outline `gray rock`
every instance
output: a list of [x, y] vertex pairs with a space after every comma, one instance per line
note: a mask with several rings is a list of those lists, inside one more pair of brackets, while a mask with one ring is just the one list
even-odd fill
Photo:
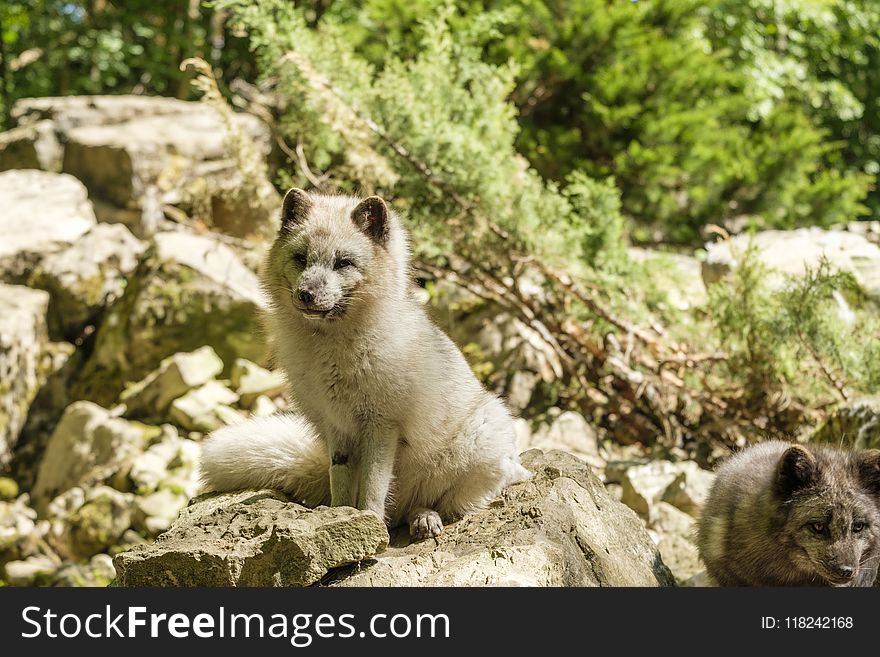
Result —
[[[834, 269], [851, 273], [867, 295], [876, 301], [880, 301], [880, 247], [859, 234], [841, 230], [824, 230], [820, 228], [812, 227], [786, 231], [763, 231], [752, 236], [744, 234], [728, 240], [707, 244], [707, 257], [701, 270], [706, 287], [728, 275], [745, 255], [751, 239], [757, 249], [757, 258], [777, 274], [802, 275], [806, 266], [816, 269], [823, 257], [828, 259]], [[782, 278], [778, 276], [770, 282], [776, 284], [781, 283]]]
[[44, 120], [17, 127], [0, 134], [0, 171], [15, 169], [40, 169], [52, 172], [59, 172], [61, 168], [62, 147], [54, 130], [53, 121]]
[[232, 363], [238, 356], [260, 362], [265, 356], [265, 341], [256, 338], [260, 325], [258, 311], [266, 305], [256, 275], [243, 264], [232, 250], [213, 236], [177, 231], [157, 233], [154, 245], [130, 279], [124, 295], [108, 312], [97, 333], [93, 352], [80, 374], [73, 391], [80, 397], [109, 405], [129, 382], [138, 381], [158, 366], [163, 359], [176, 353], [192, 351], [205, 345], [211, 346], [225, 363]]
[[689, 515], [669, 504], [661, 501], [652, 507], [649, 525], [652, 535], [656, 535], [657, 545], [664, 562], [671, 570], [679, 584], [684, 584], [694, 575], [703, 569], [695, 543], [695, 519]]
[[61, 567], [52, 577], [52, 586], [61, 587], [107, 587], [115, 578], [115, 569], [112, 563], [112, 559], [108, 554], [97, 554], [86, 564], [68, 563]]
[[31, 405], [51, 371], [52, 365], [46, 320], [49, 300], [49, 295], [44, 292], [21, 287], [0, 284], [0, 466], [8, 464]]
[[510, 487], [490, 507], [446, 526], [439, 539], [409, 544], [398, 532], [396, 544], [375, 561], [344, 577], [340, 575], [336, 585], [354, 586], [669, 586], [674, 582], [642, 522], [632, 511], [610, 497], [588, 465], [569, 454], [558, 451], [545, 453], [533, 450], [522, 455], [523, 464], [534, 473], [533, 479]]
[[97, 224], [64, 250], [46, 257], [31, 278], [31, 285], [47, 290], [51, 295], [51, 317], [53, 326], [66, 336], [76, 336], [89, 321], [93, 321], [103, 308], [122, 295], [126, 284], [126, 277], [134, 271], [146, 247], [121, 224]]
[[92, 490], [86, 502], [69, 517], [67, 523], [69, 528], [66, 537], [66, 552], [82, 558], [87, 558], [104, 551], [118, 542], [126, 531], [131, 527], [133, 512], [134, 495], [121, 493], [104, 485]]
[[271, 371], [245, 359], [237, 359], [233, 365], [230, 375], [231, 385], [240, 397], [240, 405], [244, 408], [251, 409], [258, 397], [263, 396], [273, 397], [283, 393], [286, 388], [286, 379], [283, 373], [277, 370]]
[[5, 581], [12, 586], [31, 586], [37, 584], [46, 584], [58, 568], [60, 564], [50, 557], [43, 555], [34, 555], [22, 560], [11, 561], [5, 564]]
[[193, 390], [172, 402], [169, 413], [169, 420], [185, 430], [206, 433], [216, 430], [225, 425], [241, 421], [245, 419], [228, 406], [238, 401], [238, 395], [217, 381], [210, 381], [200, 387]]
[[141, 381], [128, 388], [121, 394], [120, 399], [127, 407], [125, 414], [130, 417], [164, 417], [173, 401], [192, 390], [205, 384], [221, 373], [224, 367], [223, 362], [210, 346], [205, 346], [188, 353], [177, 353], [162, 360], [158, 368], [150, 373]]
[[875, 449], [880, 448], [880, 397], [857, 399], [843, 405], [833, 411], [825, 423], [817, 429], [810, 441], [829, 443], [836, 446], [846, 446], [855, 449]]
[[686, 469], [678, 473], [674, 480], [668, 485], [663, 494], [661, 499], [691, 516], [697, 516], [702, 508], [714, 481], [714, 473], [699, 468], [695, 463], [689, 462]]
[[605, 464], [604, 458], [600, 457], [597, 432], [586, 420], [581, 414], [571, 411], [565, 411], [558, 415], [549, 426], [542, 426], [533, 434], [528, 444], [529, 448], [548, 450], [556, 449], [568, 452], [586, 461], [594, 467], [601, 469]]
[[70, 245], [96, 224], [96, 218], [85, 187], [72, 176], [33, 170], [11, 170], [0, 173], [0, 233], [0, 277], [9, 282], [23, 283], [43, 257]]
[[27, 552], [26, 543], [37, 535], [37, 515], [35, 510], [27, 505], [27, 496], [22, 496], [12, 501], [0, 501], [0, 563], [12, 559], [22, 558]]
[[139, 495], [147, 495], [157, 490], [160, 486], [175, 487], [178, 491], [191, 496], [195, 495], [198, 488], [197, 463], [201, 446], [193, 441], [179, 437], [176, 430], [171, 425], [163, 425], [163, 436], [154, 442], [144, 453], [136, 455], [133, 459], [128, 474], [134, 486], [134, 491]]
[[109, 477], [125, 460], [142, 451], [153, 429], [112, 415], [109, 411], [88, 401], [81, 401], [73, 404], [67, 408], [48, 442], [44, 458], [40, 464], [31, 494], [36, 508], [41, 511], [46, 509], [49, 502], [58, 495], [77, 485], [85, 485]]
[[181, 510], [187, 505], [188, 499], [185, 495], [175, 493], [167, 489], [163, 489], [149, 495], [135, 498], [134, 505], [134, 515], [132, 519], [133, 528], [151, 536], [155, 536], [169, 529], [177, 518]]
[[658, 460], [626, 468], [619, 480], [622, 486], [622, 501], [644, 518], [650, 517], [651, 507], [661, 500], [669, 503], [688, 513], [697, 514], [702, 505], [714, 479], [713, 473], [701, 470], [697, 464], [689, 461], [675, 463], [668, 461]]
[[198, 498], [184, 511], [172, 528], [150, 545], [138, 546], [116, 556], [117, 583], [122, 586], [307, 586], [320, 580], [333, 569], [371, 557], [385, 549], [389, 538], [383, 522], [371, 513], [345, 507], [309, 509], [287, 501], [282, 495], [271, 491], [245, 491]]

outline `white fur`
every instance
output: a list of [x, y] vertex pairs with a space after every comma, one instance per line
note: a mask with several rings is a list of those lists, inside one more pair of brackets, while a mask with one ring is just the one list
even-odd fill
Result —
[[[391, 212], [387, 243], [377, 245], [350, 220], [358, 198], [311, 196], [308, 220], [277, 240], [264, 273], [264, 284], [272, 300], [269, 328], [303, 421], [289, 416], [255, 420], [217, 431], [207, 442], [202, 457], [203, 479], [217, 491], [259, 486], [276, 487], [308, 500], [331, 498], [332, 505], [354, 505], [386, 516], [392, 526], [406, 521], [418, 537], [437, 535], [442, 528], [440, 518], [449, 520], [485, 506], [507, 486], [530, 476], [519, 462], [511, 417], [502, 402], [479, 384], [459, 350], [428, 318], [422, 306], [410, 296], [408, 247], [405, 231]], [[354, 254], [364, 275], [350, 295], [354, 300], [343, 317], [329, 321], [306, 317], [297, 307], [295, 295], [298, 278], [290, 263], [291, 251], [304, 245], [317, 252]], [[338, 462], [330, 466], [334, 453]]]

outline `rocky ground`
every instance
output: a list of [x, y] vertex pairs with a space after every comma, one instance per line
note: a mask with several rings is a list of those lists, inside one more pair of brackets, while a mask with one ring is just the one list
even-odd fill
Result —
[[[481, 375], [525, 419], [516, 420], [523, 460], [536, 477], [512, 487], [488, 509], [450, 526], [438, 540], [411, 544], [404, 532], [389, 532], [372, 515], [350, 509], [305, 509], [268, 490], [199, 497], [198, 463], [201, 439], [214, 428], [285, 408], [284, 377], [272, 370], [259, 319], [264, 303], [255, 271], [274, 225], [279, 200], [267, 179], [246, 184], [260, 191], [254, 203], [233, 192], [243, 186], [241, 167], [227, 151], [229, 130], [247, 135], [267, 164], [272, 161], [268, 129], [251, 115], [225, 116], [201, 104], [125, 96], [25, 100], [13, 108], [19, 127], [0, 135], [0, 353], [0, 499], [0, 584], [61, 586], [181, 584], [294, 585], [665, 585], [703, 582], [692, 530], [714, 475], [680, 456], [604, 441], [586, 417], [544, 403], [560, 366], [532, 330], [457, 288], [439, 282], [425, 298], [438, 321], [470, 356], [479, 355]], [[822, 249], [779, 248], [780, 244], [821, 244], [838, 266], [853, 272], [869, 295], [880, 295], [880, 253], [875, 227], [761, 235], [762, 258], [785, 272], [819, 259]], [[705, 263], [685, 256], [669, 257], [670, 301], [684, 307], [705, 300], [705, 284], [736, 265], [736, 248], [712, 247]], [[878, 404], [870, 400], [858, 402], [834, 419], [865, 446], [880, 444]], [[633, 258], [661, 257], [649, 251], [632, 250]]]

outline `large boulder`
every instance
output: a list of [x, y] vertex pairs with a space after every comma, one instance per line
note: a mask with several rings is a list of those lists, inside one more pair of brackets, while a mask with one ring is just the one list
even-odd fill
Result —
[[126, 227], [120, 224], [97, 224], [67, 248], [44, 259], [31, 279], [31, 285], [49, 291], [52, 297], [50, 308], [51, 314], [51, 326], [69, 338], [73, 338], [91, 321], [124, 292], [127, 276], [134, 271], [146, 246], [132, 235]]
[[61, 161], [62, 149], [55, 132], [53, 122], [46, 120], [42, 120], [14, 128], [0, 134], [0, 172], [12, 169], [41, 169], [46, 171], [57, 172], [61, 170]]
[[49, 342], [46, 319], [50, 296], [45, 292], [22, 287], [0, 284], [0, 466], [7, 464], [27, 418], [28, 412], [38, 393], [52, 373], [70, 353], [72, 348]]
[[31, 496], [37, 511], [44, 512], [55, 497], [77, 485], [89, 485], [105, 479], [117, 471], [121, 464], [143, 450], [148, 440], [159, 433], [157, 429], [116, 417], [109, 411], [88, 401], [79, 401], [67, 408], [46, 445], [45, 454], [39, 466]]
[[[280, 199], [263, 172], [249, 172], [255, 179], [245, 180], [245, 168], [235, 160], [241, 153], [232, 153], [234, 138], [246, 144], [257, 160], [264, 164], [271, 149], [269, 128], [253, 115], [239, 113], [223, 114], [207, 104], [166, 98], [126, 96], [85, 97], [25, 99], [16, 103], [13, 114], [22, 127], [50, 121], [64, 146], [63, 170], [82, 180], [94, 197], [108, 204], [111, 209], [102, 208], [102, 215], [126, 223], [139, 236], [151, 234], [164, 202], [181, 206], [188, 210], [206, 209], [219, 229], [240, 236], [264, 232], [274, 223]], [[252, 190], [251, 197], [245, 200], [237, 192], [245, 184]]]
[[522, 455], [522, 463], [535, 474], [530, 480], [510, 487], [490, 507], [449, 525], [436, 541], [424, 541], [389, 549], [374, 562], [333, 583], [343, 586], [668, 586], [675, 583], [644, 526], [633, 512], [612, 498], [587, 464], [565, 452], [532, 450]]
[[383, 522], [372, 513], [345, 507], [309, 509], [288, 501], [282, 494], [271, 491], [245, 491], [198, 498], [187, 508], [169, 531], [159, 537], [154, 544], [137, 546], [115, 557], [118, 586], [306, 586], [318, 582], [331, 570], [369, 558], [384, 550], [389, 539]]
[[0, 236], [0, 279], [9, 282], [23, 282], [43, 257], [70, 245], [95, 225], [96, 218], [85, 187], [72, 176], [33, 170], [11, 170], [0, 173]]
[[775, 230], [759, 232], [753, 235], [743, 234], [727, 240], [706, 244], [707, 255], [702, 268], [703, 279], [707, 287], [723, 278], [738, 265], [752, 244], [756, 250], [756, 258], [776, 273], [798, 276], [803, 275], [806, 267], [817, 268], [824, 257], [834, 269], [852, 274], [868, 297], [880, 302], [880, 246], [869, 241], [865, 236], [842, 230], [825, 230], [815, 227], [784, 231]]
[[373, 514], [345, 507], [308, 510], [271, 491], [252, 491], [204, 496], [193, 501], [171, 528], [152, 545], [139, 546], [115, 558], [119, 584], [126, 586], [306, 585], [318, 582], [339, 586], [464, 586], [487, 585], [565, 586], [655, 586], [675, 583], [642, 523], [632, 511], [610, 497], [589, 466], [567, 453], [533, 450], [523, 455], [523, 463], [534, 472], [534, 478], [509, 488], [487, 508], [446, 526], [439, 539], [411, 543], [405, 527], [395, 531], [394, 547], [385, 550], [388, 539], [384, 525]]
[[265, 360], [265, 343], [260, 338], [258, 311], [266, 305], [256, 275], [241, 262], [234, 251], [213, 236], [179, 231], [159, 232], [154, 239], [154, 245], [131, 276], [122, 298], [109, 309], [96, 335], [94, 349], [74, 388], [79, 397], [109, 405], [128, 383], [136, 382], [158, 367], [163, 359], [176, 353], [192, 351], [205, 345], [211, 346], [229, 368], [238, 356], [259, 362]]

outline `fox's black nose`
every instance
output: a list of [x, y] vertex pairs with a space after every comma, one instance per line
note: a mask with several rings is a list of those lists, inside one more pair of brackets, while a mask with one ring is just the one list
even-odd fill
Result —
[[838, 576], [844, 579], [848, 579], [853, 576], [854, 568], [848, 565], [838, 565], [835, 570]]
[[300, 290], [298, 294], [300, 300], [303, 304], [310, 305], [314, 301], [314, 297], [312, 293], [306, 290]]

